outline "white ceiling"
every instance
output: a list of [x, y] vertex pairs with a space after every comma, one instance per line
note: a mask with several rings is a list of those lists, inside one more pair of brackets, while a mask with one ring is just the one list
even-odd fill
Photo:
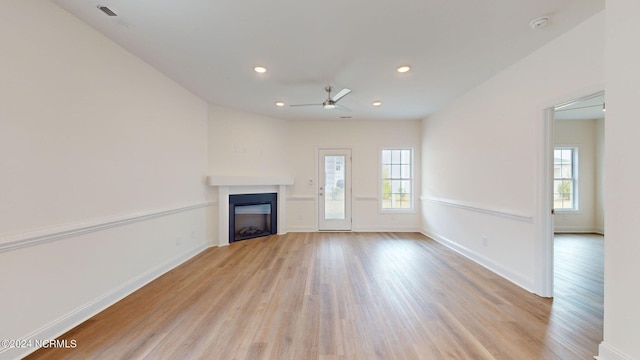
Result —
[[586, 120], [605, 119], [605, 114], [604, 108], [605, 102], [605, 98], [604, 93], [601, 93], [590, 96], [557, 106], [554, 113], [554, 120]]
[[[276, 1], [256, 0], [52, 0], [188, 89], [210, 103], [280, 118], [295, 119], [337, 119], [341, 116], [351, 116], [355, 119], [421, 119], [436, 111], [445, 104], [604, 8], [604, 0], [348, 0], [338, 1], [280, 0]], [[329, 83], [337, 91], [346, 87], [354, 91], [339, 102], [354, 111], [349, 113], [324, 109], [320, 106], [289, 108], [289, 104], [320, 103], [327, 97], [324, 88]], [[551, 16], [548, 26], [533, 31], [528, 23], [539, 16]], [[107, 5], [118, 17], [108, 17], [96, 8], [98, 4]], [[401, 75], [394, 70], [401, 64], [411, 64], [412, 71]], [[252, 70], [255, 65], [265, 66], [269, 72], [259, 75]], [[280, 109], [273, 105], [281, 100], [288, 105]], [[376, 99], [384, 104], [376, 108], [370, 105]]]

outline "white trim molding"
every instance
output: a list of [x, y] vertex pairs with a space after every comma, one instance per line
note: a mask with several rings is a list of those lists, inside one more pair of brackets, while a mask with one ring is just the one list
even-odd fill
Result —
[[119, 226], [130, 224], [164, 216], [211, 206], [212, 202], [196, 202], [172, 207], [116, 216], [101, 218], [88, 221], [71, 224], [55, 226], [17, 234], [0, 236], [0, 252], [10, 251], [26, 247], [35, 246], [40, 244], [72, 237], [78, 236]]
[[610, 345], [603, 341], [599, 346], [599, 355], [594, 357], [594, 358], [598, 360], [633, 360], [632, 357], [610, 346]]
[[475, 212], [499, 217], [512, 220], [528, 223], [534, 223], [534, 216], [521, 214], [513, 211], [483, 207], [475, 204], [455, 200], [431, 197], [420, 197], [420, 201], [429, 201], [436, 204], [443, 205]]
[[534, 284], [533, 279], [508, 269], [500, 265], [480, 254], [466, 247], [460, 245], [443, 236], [433, 233], [431, 233], [423, 229], [421, 233], [476, 263], [486, 268], [496, 274], [517, 285], [522, 288], [529, 290], [533, 289]]
[[258, 186], [281, 185], [294, 185], [294, 178], [290, 176], [209, 176], [208, 186]]
[[[84, 305], [64, 315], [39, 329], [24, 337], [26, 339], [55, 339], [61, 335], [95, 315], [129, 295], [195, 256], [207, 248], [207, 244], [201, 244], [138, 276], [115, 288], [101, 296], [92, 300]], [[8, 349], [0, 349], [0, 359], [21, 358], [38, 349], [34, 348], [26, 349], [22, 348], [12, 348]]]

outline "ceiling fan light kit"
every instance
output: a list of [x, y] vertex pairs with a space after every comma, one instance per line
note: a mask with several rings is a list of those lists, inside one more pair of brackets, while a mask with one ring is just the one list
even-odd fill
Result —
[[352, 110], [341, 105], [337, 104], [337, 102], [350, 93], [352, 90], [345, 88], [340, 91], [332, 97], [331, 95], [332, 87], [326, 85], [325, 90], [327, 93], [327, 99], [323, 102], [319, 104], [294, 104], [289, 107], [311, 106], [315, 106], [320, 105], [325, 109], [331, 110], [332, 109], [336, 109], [342, 111], [350, 112]]
[[326, 101], [322, 104], [325, 109], [335, 109], [336, 107], [335, 103], [334, 103], [330, 101]]

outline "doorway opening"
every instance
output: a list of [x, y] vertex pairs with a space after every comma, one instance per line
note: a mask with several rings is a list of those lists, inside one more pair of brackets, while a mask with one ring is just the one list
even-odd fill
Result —
[[604, 196], [603, 189], [604, 167], [604, 126], [606, 105], [603, 91], [594, 94], [561, 104], [547, 110], [546, 125], [544, 184], [542, 217], [545, 278], [543, 282], [544, 296], [555, 297], [554, 303], [560, 306], [583, 303], [593, 307], [590, 313], [594, 314], [593, 324], [601, 324], [603, 319], [602, 309], [603, 305], [604, 219]]
[[541, 231], [540, 254], [538, 265], [540, 269], [540, 295], [546, 297], [554, 297], [554, 233], [589, 233], [604, 234], [604, 201], [603, 188], [604, 134], [604, 118], [605, 110], [604, 91], [596, 93], [556, 105], [546, 110], [542, 167], [541, 196], [539, 212], [541, 221], [540, 227]]

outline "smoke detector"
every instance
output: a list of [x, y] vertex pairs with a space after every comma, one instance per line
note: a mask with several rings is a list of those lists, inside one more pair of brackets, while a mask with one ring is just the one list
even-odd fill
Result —
[[543, 27], [547, 25], [550, 19], [549, 17], [545, 16], [534, 19], [530, 22], [529, 26], [533, 29], [537, 29]]

